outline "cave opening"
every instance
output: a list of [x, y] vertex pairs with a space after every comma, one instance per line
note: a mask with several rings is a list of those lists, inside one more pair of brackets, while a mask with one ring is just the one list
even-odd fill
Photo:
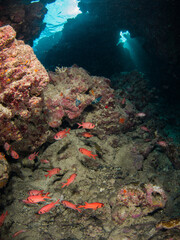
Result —
[[[142, 37], [131, 38], [131, 35], [129, 31], [127, 30], [121, 30], [119, 36], [120, 34], [119, 42], [118, 40], [117, 47], [123, 47], [124, 50], [128, 51], [129, 57], [130, 58], [125, 61], [128, 62], [132, 62], [132, 64], [128, 71], [131, 71], [135, 69], [148, 75], [150, 70], [149, 67], [149, 58], [147, 52], [143, 49], [143, 45], [144, 41]], [[124, 60], [125, 58], [125, 56], [121, 56]], [[124, 66], [123, 66], [124, 68], [126, 67]]]
[[[69, 19], [75, 18], [77, 15], [81, 13], [78, 6], [78, 0], [67, 0], [65, 1], [61, 0], [57, 0], [51, 3], [47, 3], [45, 6], [47, 10], [47, 12], [43, 20], [43, 24], [45, 24], [45, 29], [41, 32], [40, 36], [33, 41], [33, 48], [35, 53], [40, 60], [44, 58], [47, 52], [51, 49], [57, 44], [58, 44], [61, 38], [64, 25], [67, 21]], [[39, 2], [39, 0], [35, 1], [30, 2], [32, 3], [35, 2]]]
[[[116, 3], [114, 0], [110, 6], [105, 2], [102, 4], [98, 2], [93, 4], [93, 1], [77, 1], [73, 0], [63, 1], [57, 0], [52, 3], [45, 5], [48, 10], [43, 22], [46, 24], [46, 27], [41, 33], [39, 38], [34, 41], [33, 47], [37, 56], [46, 69], [54, 71], [57, 66], [61, 67], [64, 66], [69, 67], [75, 64], [87, 70], [91, 75], [104, 76], [112, 79], [114, 75], [120, 74], [124, 72], [130, 72], [136, 70], [144, 74], [146, 79], [150, 79], [148, 83], [151, 88], [156, 88], [159, 96], [164, 104], [169, 105], [168, 109], [172, 109], [179, 100], [179, 95], [176, 89], [178, 78], [177, 64], [172, 64], [173, 61], [176, 62], [178, 61], [166, 47], [168, 46], [164, 32], [157, 30], [159, 29], [157, 23], [161, 24], [165, 27], [165, 23], [160, 21], [158, 13], [155, 11], [152, 19], [149, 12], [143, 11], [135, 5], [131, 5], [127, 6], [123, 3]], [[159, 4], [150, 6], [148, 11], [159, 8]], [[161, 111], [165, 114], [164, 110], [164, 106]], [[163, 12], [168, 11], [164, 7]], [[168, 30], [173, 31], [168, 26]], [[116, 6], [117, 5], [117, 12], [115, 10]], [[129, 17], [134, 15], [134, 18]], [[172, 77], [174, 84], [172, 84]], [[112, 82], [111, 86], [114, 87]]]

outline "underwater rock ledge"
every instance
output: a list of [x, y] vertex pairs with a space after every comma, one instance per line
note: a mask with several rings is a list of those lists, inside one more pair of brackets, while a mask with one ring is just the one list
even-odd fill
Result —
[[[1, 80], [0, 87], [0, 107], [1, 111], [0, 120], [1, 124], [0, 129], [0, 144], [2, 145], [6, 142], [11, 143], [12, 148], [17, 151], [22, 152], [33, 151], [46, 142], [47, 138], [53, 134], [52, 128], [57, 128], [62, 124], [62, 120], [66, 119], [72, 127], [75, 122], [73, 119], [77, 119], [83, 112], [84, 121], [87, 121], [96, 119], [96, 124], [99, 128], [96, 132], [100, 138], [106, 137], [106, 135], [114, 132], [118, 133], [121, 128], [119, 121], [120, 116], [126, 117], [127, 115], [123, 109], [115, 106], [114, 90], [110, 88], [110, 80], [103, 77], [90, 76], [84, 69], [74, 65], [69, 68], [57, 68], [55, 73], [51, 72], [47, 73], [45, 69], [36, 57], [31, 47], [27, 45], [25, 45], [23, 41], [15, 39], [16, 34], [11, 26], [5, 26], [0, 28], [1, 41], [0, 46], [1, 51], [0, 54], [1, 63], [0, 68], [0, 76]], [[91, 107], [91, 111], [86, 110], [89, 105]], [[106, 104], [108, 109], [103, 110]]]

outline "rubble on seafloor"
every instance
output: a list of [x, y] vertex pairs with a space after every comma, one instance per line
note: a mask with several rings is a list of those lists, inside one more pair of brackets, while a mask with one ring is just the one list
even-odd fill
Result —
[[[99, 240], [106, 239], [110, 240], [141, 239], [147, 240], [168, 239], [178, 240], [179, 234], [179, 222], [170, 220], [177, 218], [179, 213], [179, 179], [178, 150], [158, 133], [149, 115], [141, 114], [138, 118], [136, 105], [119, 91], [115, 92], [110, 86], [110, 80], [103, 77], [91, 76], [82, 68], [77, 66], [57, 68], [55, 72], [50, 72], [49, 75], [34, 55], [32, 49], [21, 41], [15, 40], [15, 33], [9, 25], [0, 29], [2, 37], [1, 48], [1, 63], [0, 67], [1, 77], [1, 83], [0, 98], [2, 107], [0, 119], [1, 123], [1, 134], [0, 139], [3, 152], [0, 156], [0, 182], [1, 192], [0, 205], [2, 210], [1, 214], [8, 210], [8, 214], [0, 226], [0, 239], [9, 240], [15, 234], [22, 230], [21, 236], [29, 240], [40, 239], [95, 239]], [[30, 190], [44, 190], [50, 198], [43, 203], [33, 204], [26, 201]], [[77, 206], [87, 203], [104, 203], [102, 207], [95, 210], [83, 208], [81, 213], [73, 209], [62, 207], [61, 200], [66, 200]], [[38, 214], [40, 208], [59, 199], [61, 201], [51, 211], [44, 214]], [[52, 137], [62, 129], [68, 129], [68, 135], [57, 141]], [[77, 123], [90, 122], [96, 125], [91, 129], [79, 129]], [[84, 148], [92, 152], [97, 158], [91, 158], [80, 153], [78, 148]], [[22, 53], [29, 53], [26, 64], [19, 63], [19, 58], [25, 60], [17, 50], [22, 48]], [[62, 188], [62, 184], [75, 173], [76, 179], [68, 186]], [[57, 174], [50, 177], [45, 177], [47, 170], [58, 169]], [[19, 153], [19, 159], [11, 159], [11, 148]], [[10, 147], [6, 152], [3, 148], [5, 142], [10, 143]], [[83, 135], [85, 131], [92, 134], [88, 138]], [[22, 125], [30, 129], [22, 133]], [[41, 137], [47, 130], [48, 134], [42, 141]], [[32, 104], [37, 97], [41, 103]], [[27, 156], [36, 151], [33, 159]], [[28, 117], [22, 114], [22, 110], [28, 112]], [[13, 130], [8, 124], [13, 124], [17, 130]], [[5, 102], [4, 98], [6, 95], [10, 96]], [[143, 77], [140, 82], [144, 86]], [[8, 29], [9, 35], [4, 34]], [[13, 54], [13, 59], [9, 57]], [[17, 139], [19, 133], [21, 137]]]

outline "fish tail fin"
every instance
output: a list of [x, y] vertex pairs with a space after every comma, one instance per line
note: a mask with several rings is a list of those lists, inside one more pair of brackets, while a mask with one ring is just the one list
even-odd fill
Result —
[[54, 204], [58, 204], [61, 200], [62, 199], [58, 199]]
[[79, 205], [77, 208], [77, 209], [80, 208], [84, 208], [84, 206], [83, 205]]
[[80, 209], [76, 208], [76, 209], [80, 214], [82, 211]]
[[49, 176], [49, 172], [48, 174], [43, 175], [47, 178]]
[[70, 129], [71, 131], [70, 127], [66, 132], [66, 133], [70, 133]]
[[93, 159], [97, 159], [95, 157], [99, 155], [94, 154], [93, 156], [93, 154], [91, 155]]
[[78, 124], [78, 128], [80, 128], [82, 125], [83, 124], [77, 123]]
[[51, 193], [49, 192], [47, 192], [44, 197], [44, 198], [48, 198], [51, 199], [51, 197], [47, 196]]
[[63, 188], [68, 184], [66, 183], [60, 183], [62, 184], [62, 188]]
[[8, 211], [6, 211], [4, 215], [5, 218], [8, 214]]

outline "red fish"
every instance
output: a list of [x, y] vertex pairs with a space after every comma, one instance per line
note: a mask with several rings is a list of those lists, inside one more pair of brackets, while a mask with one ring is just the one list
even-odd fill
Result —
[[27, 200], [22, 200], [23, 203], [28, 204], [33, 204], [33, 202], [30, 202], [30, 201], [26, 199]]
[[50, 179], [52, 175], [55, 175], [59, 173], [61, 169], [59, 168], [55, 168], [51, 170], [47, 170], [48, 174], [47, 174], [43, 176], [48, 177], [48, 175]]
[[38, 214], [43, 214], [49, 212], [54, 206], [55, 208], [55, 205], [59, 203], [60, 199], [58, 199], [55, 203], [53, 202], [42, 207], [38, 212]]
[[137, 112], [136, 117], [140, 117], [141, 118], [146, 116], [146, 114], [142, 112], [139, 113], [138, 114]]
[[4, 222], [7, 215], [8, 215], [8, 211], [4, 212], [6, 213], [2, 213], [2, 215], [0, 217], [0, 228], [2, 226]]
[[27, 201], [34, 203], [36, 203], [40, 202], [45, 201], [44, 199], [46, 198], [51, 199], [51, 197], [47, 196], [49, 193], [49, 192], [45, 194], [47, 195], [43, 196], [42, 194], [33, 196], [29, 196], [27, 199]]
[[90, 122], [82, 122], [82, 124], [78, 123], [77, 124], [79, 125], [78, 128], [82, 127], [83, 128], [88, 129], [92, 129], [96, 126], [92, 123]]
[[168, 145], [165, 141], [158, 141], [157, 144], [161, 146], [166, 148]]
[[87, 138], [93, 137], [93, 135], [88, 132], [83, 132], [81, 135]]
[[41, 195], [40, 194], [42, 195], [44, 191], [45, 190], [31, 190], [27, 193], [31, 196]]
[[144, 131], [149, 132], [151, 131], [145, 126], [141, 126], [140, 128]]
[[5, 156], [6, 155], [1, 152], [0, 153], [0, 160], [2, 160], [6, 159]]
[[74, 204], [68, 201], [63, 200], [62, 202], [61, 200], [61, 204], [62, 204], [66, 207], [76, 210], [81, 213], [81, 210], [77, 208], [78, 207]]
[[42, 163], [46, 163], [44, 164], [50, 163], [50, 161], [45, 159], [40, 160], [41, 162]]
[[124, 97], [121, 102], [122, 106], [123, 105], [126, 103], [126, 99]]
[[123, 124], [125, 122], [125, 118], [120, 118], [119, 121], [119, 123]]
[[15, 151], [11, 149], [11, 154], [12, 158], [17, 159], [19, 159], [19, 154]]
[[92, 152], [84, 148], [79, 148], [79, 151], [83, 154], [87, 156], [92, 157], [94, 160], [96, 156], [99, 156], [95, 154], [93, 156]]
[[110, 106], [107, 105], [105, 105], [105, 109], [106, 109]]
[[12, 237], [15, 237], [24, 232], [25, 232], [29, 231], [27, 229], [25, 230], [21, 230], [15, 233], [14, 233]]
[[36, 157], [36, 155], [37, 157], [39, 152], [36, 153], [36, 152], [33, 153], [28, 156], [29, 161], [30, 160], [31, 161], [35, 159]]
[[77, 207], [79, 208], [90, 209], [96, 210], [96, 209], [104, 207], [104, 204], [102, 203], [97, 202], [89, 203], [85, 202], [85, 205], [81, 205]]
[[4, 147], [5, 151], [9, 151], [10, 147], [11, 147], [10, 144], [9, 144], [6, 142], [5, 141]]
[[148, 139], [144, 139], [145, 142], [149, 142], [153, 139], [146, 138]]
[[70, 132], [71, 129], [69, 128], [68, 130], [66, 129], [57, 133], [54, 137], [55, 140], [59, 140], [62, 139], [67, 136], [66, 134]]
[[66, 187], [64, 186], [69, 186], [75, 179], [77, 175], [77, 173], [76, 175], [75, 173], [71, 175], [69, 179], [67, 179], [67, 183], [61, 183], [63, 184], [62, 188]]

